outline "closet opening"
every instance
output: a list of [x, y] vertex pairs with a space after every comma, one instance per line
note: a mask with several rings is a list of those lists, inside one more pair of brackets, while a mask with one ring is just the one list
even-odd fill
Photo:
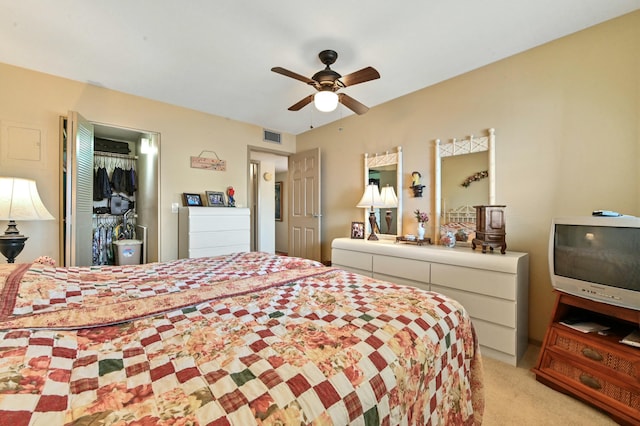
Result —
[[[116, 265], [155, 262], [159, 259], [159, 169], [158, 149], [160, 137], [159, 133], [125, 128], [82, 120], [76, 113], [74, 117], [81, 123], [81, 130], [67, 129], [71, 125], [65, 116], [61, 119], [62, 159], [62, 181], [63, 187], [61, 204], [64, 220], [61, 226], [61, 253], [65, 266]], [[77, 139], [72, 143], [67, 142], [67, 136]]]

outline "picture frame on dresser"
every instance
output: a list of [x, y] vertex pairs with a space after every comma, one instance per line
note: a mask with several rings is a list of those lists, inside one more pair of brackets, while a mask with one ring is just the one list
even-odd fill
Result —
[[365, 235], [364, 226], [364, 222], [352, 222], [351, 229], [351, 239], [364, 239], [364, 233]]
[[207, 206], [212, 207], [222, 207], [226, 206], [225, 201], [225, 196], [224, 192], [214, 191], [206, 191], [206, 194]]
[[196, 193], [185, 193], [187, 192], [183, 193], [183, 200], [184, 206], [192, 207], [197, 206], [203, 206], [201, 195]]

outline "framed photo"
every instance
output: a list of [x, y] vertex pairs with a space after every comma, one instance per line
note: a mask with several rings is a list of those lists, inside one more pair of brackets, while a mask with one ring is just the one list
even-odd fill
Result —
[[351, 238], [354, 239], [364, 239], [365, 229], [364, 222], [352, 222], [351, 229]]
[[185, 206], [203, 206], [203, 203], [200, 194], [192, 193], [183, 193], [183, 201]]
[[223, 192], [210, 191], [206, 191], [206, 195], [207, 203], [208, 206], [217, 207], [224, 207], [225, 205], [225, 196]]
[[282, 211], [283, 207], [282, 202], [282, 187], [283, 183], [282, 181], [278, 181], [276, 182], [275, 183], [275, 220], [277, 221], [281, 221], [283, 220], [282, 215]]

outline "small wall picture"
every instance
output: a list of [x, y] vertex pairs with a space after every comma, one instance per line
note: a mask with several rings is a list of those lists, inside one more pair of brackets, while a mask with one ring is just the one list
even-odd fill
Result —
[[192, 193], [183, 193], [183, 201], [185, 206], [203, 206], [203, 203], [200, 194]]
[[282, 195], [282, 187], [283, 183], [282, 181], [278, 181], [276, 182], [275, 183], [275, 220], [277, 221], [281, 221], [283, 220], [282, 215], [282, 207], [283, 209], [282, 200], [283, 202]]
[[206, 193], [207, 205], [213, 207], [224, 207], [225, 205], [225, 197], [224, 192], [210, 191], [206, 191]]
[[365, 222], [352, 222], [351, 229], [351, 238], [354, 239], [364, 239], [365, 230], [364, 223]]

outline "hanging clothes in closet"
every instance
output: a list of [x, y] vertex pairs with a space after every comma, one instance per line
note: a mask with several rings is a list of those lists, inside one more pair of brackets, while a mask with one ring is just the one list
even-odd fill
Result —
[[94, 173], [93, 194], [93, 201], [100, 201], [111, 196], [112, 192], [109, 177], [106, 168], [102, 166], [98, 166]]
[[116, 167], [113, 171], [111, 181], [112, 186], [114, 192], [125, 193], [130, 196], [134, 194], [137, 189], [136, 174], [134, 167], [129, 168], [129, 170], [125, 170], [120, 167]]
[[94, 216], [92, 251], [92, 265], [115, 265], [115, 250], [112, 243], [116, 240], [121, 239], [135, 238], [135, 216], [134, 209], [135, 193], [137, 189], [137, 177], [135, 167], [135, 158], [119, 154], [96, 152], [94, 156], [94, 180], [93, 184]]
[[134, 159], [128, 158], [117, 157], [112, 154], [107, 154], [97, 153], [95, 163], [96, 167], [94, 173], [94, 201], [99, 201], [110, 198], [115, 193], [127, 194], [130, 198], [137, 190], [137, 176]]
[[93, 250], [92, 255], [93, 261], [93, 265], [113, 265], [115, 258], [113, 246], [113, 238], [115, 226], [117, 226], [117, 218], [106, 216], [97, 218], [97, 224], [94, 228], [93, 237]]

